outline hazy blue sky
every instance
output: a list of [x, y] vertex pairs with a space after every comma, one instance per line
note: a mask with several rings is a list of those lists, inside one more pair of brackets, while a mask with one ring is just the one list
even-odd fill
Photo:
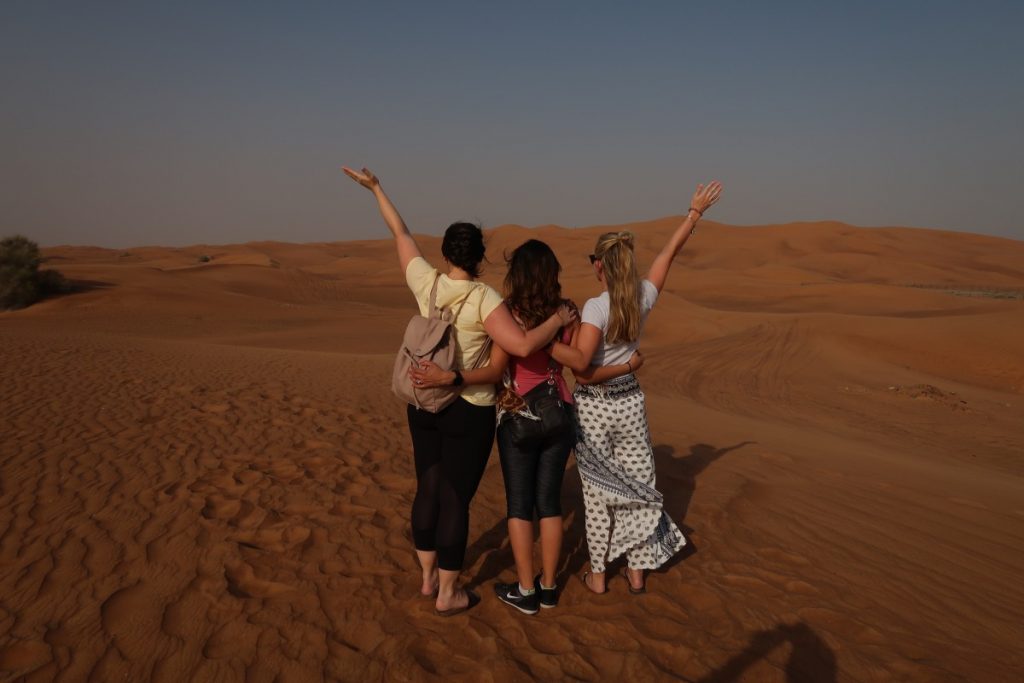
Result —
[[385, 235], [369, 195], [337, 171], [342, 163], [376, 170], [414, 231], [438, 233], [454, 219], [476, 219], [491, 227], [500, 223], [584, 225], [642, 220], [685, 211], [693, 185], [701, 179], [720, 178], [727, 189], [712, 217], [738, 225], [832, 218], [860, 225], [906, 225], [975, 231], [1024, 238], [1024, 2], [847, 2], [481, 3], [58, 2], [5, 0], [0, 6], [0, 234], [23, 232], [43, 244], [90, 243], [113, 246], [278, 239], [294, 241], [335, 240]]

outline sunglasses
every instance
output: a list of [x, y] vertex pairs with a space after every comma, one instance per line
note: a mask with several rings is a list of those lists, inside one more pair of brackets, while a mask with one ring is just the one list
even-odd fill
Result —
[[594, 254], [590, 254], [588, 257], [589, 259], [591, 264], [593, 264], [598, 261], [600, 260], [600, 258]]

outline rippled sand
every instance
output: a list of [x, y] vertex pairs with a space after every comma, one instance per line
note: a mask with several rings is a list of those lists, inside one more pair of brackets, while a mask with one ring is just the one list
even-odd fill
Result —
[[[430, 599], [421, 598], [406, 517], [415, 488], [403, 408], [387, 389], [394, 350], [413, 307], [388, 241], [119, 249], [48, 248], [49, 262], [88, 290], [0, 316], [0, 678], [32, 681], [584, 680], [819, 681], [1017, 681], [1024, 666], [1024, 480], [1024, 243], [966, 234], [821, 223], [749, 228], [703, 225], [683, 254], [648, 325], [644, 384], [666, 508], [690, 533], [693, 551], [650, 577], [648, 595], [632, 597], [619, 577], [605, 596], [592, 596], [573, 578], [586, 564], [578, 477], [571, 460], [563, 492], [567, 532], [560, 607], [529, 618], [500, 605], [489, 585], [515, 576], [504, 528], [501, 474], [494, 455], [474, 503], [466, 579], [485, 597], [479, 608], [451, 620], [435, 617]], [[488, 281], [497, 285], [503, 274], [502, 250], [532, 236], [548, 240], [562, 259], [566, 292], [580, 301], [597, 292], [586, 258], [600, 229], [503, 228], [490, 232]], [[646, 265], [676, 221], [633, 224]], [[427, 256], [440, 262], [437, 238], [422, 239]]]

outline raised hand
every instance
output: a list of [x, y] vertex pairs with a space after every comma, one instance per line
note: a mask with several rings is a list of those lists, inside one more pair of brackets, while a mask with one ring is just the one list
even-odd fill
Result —
[[368, 189], [372, 190], [380, 184], [379, 179], [368, 169], [363, 167], [361, 172], [346, 167], [341, 168], [344, 173], [357, 182]]
[[721, 183], [717, 181], [713, 181], [706, 185], [699, 183], [691, 200], [690, 208], [695, 209], [702, 214], [716, 202], [719, 198], [723, 189]]
[[646, 279], [656, 286], [659, 292], [663, 290], [669, 270], [675, 257], [694, 231], [696, 224], [707, 209], [717, 202], [722, 192], [722, 184], [717, 181], [712, 181], [706, 185], [702, 183], [698, 185], [692, 197], [690, 207], [684, 219], [654, 260], [648, 273]]

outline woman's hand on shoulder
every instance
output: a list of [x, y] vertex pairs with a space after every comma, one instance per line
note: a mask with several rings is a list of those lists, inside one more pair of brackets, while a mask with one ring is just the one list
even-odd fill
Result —
[[557, 315], [558, 315], [563, 327], [572, 325], [579, 320], [579, 312], [574, 303], [570, 301], [564, 301], [557, 311]]
[[420, 388], [434, 388], [451, 386], [454, 379], [454, 372], [443, 370], [430, 361], [423, 360], [420, 364], [420, 368], [411, 367], [408, 374], [412, 380], [415, 387]]
[[364, 167], [360, 171], [356, 171], [347, 167], [342, 167], [343, 172], [356, 182], [372, 191], [380, 185], [380, 182], [373, 172]]

